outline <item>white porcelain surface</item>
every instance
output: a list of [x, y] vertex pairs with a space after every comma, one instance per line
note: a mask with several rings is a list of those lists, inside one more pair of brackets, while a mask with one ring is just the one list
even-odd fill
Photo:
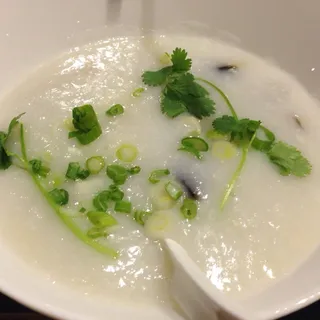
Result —
[[[193, 26], [198, 32], [217, 35], [246, 49], [272, 59], [288, 71], [292, 73], [316, 96], [320, 96], [320, 45], [318, 39], [318, 31], [320, 27], [318, 16], [320, 5], [317, 0], [296, 1], [288, 0], [271, 0], [267, 1], [251, 0], [200, 0], [196, 1], [182, 0], [121, 0], [101, 0], [0, 0], [0, 90], [1, 94], [16, 84], [29, 71], [69, 48], [92, 40], [92, 33], [86, 30], [100, 28], [109, 24], [120, 23], [148, 28], [166, 28], [173, 29], [186, 21], [193, 21]], [[89, 301], [68, 291], [47, 283], [37, 271], [30, 269], [0, 242], [0, 290], [23, 303], [43, 312], [62, 319], [80, 320], [101, 319], [125, 319], [129, 316], [133, 319], [180, 319], [169, 310], [125, 308], [118, 306]], [[319, 268], [320, 264], [320, 254], [315, 254], [312, 261], [307, 263], [294, 278], [294, 282], [289, 279], [279, 283], [278, 289], [265, 292], [254, 301], [245, 302], [260, 307], [266, 319], [278, 316], [308, 304], [317, 299], [320, 292]], [[110, 7], [115, 14], [119, 8], [119, 16], [110, 15]], [[5, 204], [1, 203], [0, 210], [5, 210]], [[306, 230], [301, 230], [301, 238]], [[200, 21], [207, 26], [199, 25]]]

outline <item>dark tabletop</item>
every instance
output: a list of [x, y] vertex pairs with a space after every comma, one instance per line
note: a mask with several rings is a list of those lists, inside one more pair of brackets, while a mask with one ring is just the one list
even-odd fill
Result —
[[[19, 304], [3, 295], [0, 294], [0, 320], [48, 320], [49, 318], [40, 315]], [[287, 317], [281, 318], [281, 320], [316, 320], [320, 319], [320, 301], [315, 303], [307, 308], [301, 310]]]

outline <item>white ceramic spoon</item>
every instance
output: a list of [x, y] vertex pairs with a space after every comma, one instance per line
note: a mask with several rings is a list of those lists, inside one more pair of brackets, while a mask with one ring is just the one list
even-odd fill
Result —
[[173, 297], [185, 314], [190, 320], [259, 320], [262, 318], [253, 310], [249, 310], [227, 298], [217, 289], [212, 284], [179, 244], [170, 239], [164, 239], [164, 243], [172, 262], [172, 268], [171, 291]]

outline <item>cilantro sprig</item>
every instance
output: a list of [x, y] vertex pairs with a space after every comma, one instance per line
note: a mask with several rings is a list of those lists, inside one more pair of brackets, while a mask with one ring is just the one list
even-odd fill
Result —
[[145, 84], [149, 86], [162, 86], [161, 103], [161, 112], [172, 118], [176, 117], [185, 112], [187, 112], [199, 119], [212, 115], [215, 111], [215, 102], [210, 98], [209, 93], [206, 89], [196, 82], [194, 75], [190, 72], [192, 64], [192, 60], [188, 58], [186, 50], [177, 47], [173, 52], [170, 57], [172, 65], [168, 66], [156, 71], [147, 71], [142, 74], [142, 79]]
[[[240, 161], [224, 193], [220, 206], [223, 209], [242, 171], [246, 161], [249, 150], [252, 148], [265, 154], [268, 158], [279, 170], [280, 174], [285, 176], [292, 175], [299, 177], [305, 177], [311, 173], [312, 167], [309, 161], [302, 154], [298, 149], [281, 141], [276, 141], [276, 137], [274, 133], [262, 125], [261, 121], [245, 118], [240, 120], [231, 102], [222, 90], [212, 83], [199, 77], [197, 80], [205, 83], [210, 86], [219, 93], [227, 105], [231, 115], [224, 115], [214, 120], [212, 126], [216, 132], [229, 137], [229, 141], [233, 142], [242, 148], [242, 153]], [[264, 135], [264, 139], [260, 138], [259, 132]]]

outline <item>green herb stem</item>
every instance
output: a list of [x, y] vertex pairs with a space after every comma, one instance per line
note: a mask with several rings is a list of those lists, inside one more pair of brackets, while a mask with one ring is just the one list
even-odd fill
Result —
[[48, 203], [57, 215], [70, 230], [77, 238], [94, 249], [99, 253], [106, 254], [116, 259], [118, 257], [118, 253], [113, 249], [105, 246], [91, 239], [74, 223], [73, 219], [66, 215], [62, 213], [60, 206], [57, 205], [49, 195], [46, 189], [42, 185], [39, 179], [30, 169], [28, 165], [28, 161], [25, 142], [24, 133], [24, 127], [22, 123], [20, 126], [20, 141], [22, 158], [25, 164], [25, 168], [32, 178], [35, 184]]
[[217, 86], [211, 82], [202, 78], [195, 78], [195, 80], [200, 81], [204, 83], [205, 83], [210, 86], [217, 91], [226, 103], [233, 117], [237, 120], [238, 120], [238, 117], [236, 112], [233, 106], [228, 98], [224, 92]]
[[242, 148], [242, 152], [241, 159], [237, 167], [237, 168], [232, 177], [223, 196], [220, 206], [221, 210], [223, 210], [229, 198], [231, 193], [234, 188], [237, 181], [242, 171], [247, 158], [247, 155], [252, 143], [256, 136], [256, 133], [255, 133], [248, 144]]

